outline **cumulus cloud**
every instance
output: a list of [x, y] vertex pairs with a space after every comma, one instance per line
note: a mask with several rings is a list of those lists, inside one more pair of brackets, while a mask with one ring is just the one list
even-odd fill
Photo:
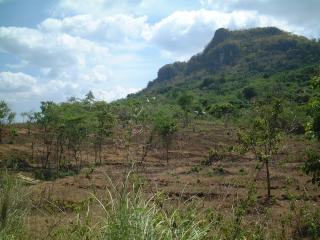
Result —
[[287, 24], [283, 21], [278, 21], [274, 18], [263, 15], [259, 15], [256, 11], [235, 11], [227, 13], [211, 10], [200, 9], [192, 11], [177, 11], [170, 15], [154, 23], [149, 23], [147, 16], [137, 17], [131, 15], [117, 14], [112, 16], [100, 17], [89, 15], [78, 15], [61, 19], [53, 18], [46, 19], [39, 25], [39, 29], [44, 32], [51, 33], [63, 33], [95, 41], [103, 42], [110, 48], [121, 46], [121, 49], [129, 48], [137, 44], [145, 48], [147, 44], [152, 44], [162, 50], [162, 56], [176, 60], [181, 60], [186, 59], [199, 51], [209, 42], [217, 28], [223, 27], [233, 29], [275, 25], [288, 30]]
[[36, 29], [12, 27], [0, 27], [0, 50], [14, 55], [30, 63], [38, 66], [50, 68], [51, 67], [55, 67], [59, 68], [76, 64], [83, 65], [88, 61], [108, 55], [108, 49], [107, 49], [98, 45], [93, 42], [80, 38], [71, 36], [67, 34], [51, 33], [44, 33]]
[[0, 27], [0, 51], [13, 55], [21, 62], [21, 64], [11, 65], [11, 69], [19, 70], [19, 67], [25, 69], [36, 69], [40, 70], [38, 76], [36, 77], [20, 72], [16, 73], [8, 72], [0, 72], [0, 89], [1, 95], [11, 102], [16, 100], [16, 98], [45, 100], [46, 99], [60, 101], [65, 99], [70, 96], [81, 96], [90, 89], [95, 88], [101, 88], [111, 81], [112, 71], [112, 66], [108, 64], [112, 61], [108, 47], [87, 39], [61, 32], [49, 32], [38, 29], [10, 27]]
[[58, 12], [63, 11], [72, 12], [70, 13], [78, 14], [89, 13], [102, 16], [107, 14], [108, 13], [126, 12], [130, 11], [130, 8], [137, 6], [142, 2], [145, 0], [123, 0], [119, 1], [109, 0], [83, 0], [79, 1], [69, 0], [60, 0], [58, 1], [57, 10]]
[[37, 82], [35, 78], [29, 75], [20, 72], [16, 73], [10, 72], [0, 72], [0, 92], [4, 93], [5, 92], [27, 92], [32, 91], [33, 87], [35, 86]]
[[151, 26], [148, 31], [144, 32], [146, 39], [162, 48], [168, 56], [174, 56], [178, 58], [186, 58], [195, 53], [200, 52], [211, 39], [216, 29], [223, 27], [231, 30], [236, 29], [255, 27], [271, 26], [275, 25], [282, 28], [287, 29], [288, 27], [285, 22], [280, 22], [273, 18], [261, 15], [254, 11], [234, 11], [229, 13], [225, 13], [214, 10], [209, 10], [202, 9], [195, 11], [178, 11]]
[[108, 101], [109, 102], [114, 100], [123, 98], [127, 96], [129, 94], [138, 92], [138, 91], [142, 89], [136, 88], [127, 88], [120, 85], [116, 85], [118, 86], [113, 87], [113, 89], [111, 90], [93, 89], [93, 92], [96, 98], [102, 100]]
[[122, 42], [128, 39], [136, 39], [140, 38], [142, 33], [147, 27], [147, 16], [135, 17], [128, 15], [121, 14], [117, 14], [117, 15], [105, 17], [98, 18], [91, 15], [79, 15], [71, 17], [60, 19], [49, 18], [42, 22], [39, 26], [40, 29], [46, 32], [60, 32], [69, 34], [74, 36], [78, 36], [91, 39], [103, 41], [114, 42]]
[[260, 15], [264, 15], [269, 16], [275, 18], [280, 21], [285, 21], [288, 25], [295, 26], [296, 30], [293, 27], [292, 31], [311, 37], [319, 37], [320, 33], [319, 16], [320, 4], [320, 0], [310, 0], [306, 1], [296, 0], [285, 0], [281, 1], [275, 0], [231, 0], [227, 1], [219, 0], [199, 0], [203, 7], [208, 7], [215, 10], [219, 11], [228, 12], [241, 10], [244, 11], [256, 11]]

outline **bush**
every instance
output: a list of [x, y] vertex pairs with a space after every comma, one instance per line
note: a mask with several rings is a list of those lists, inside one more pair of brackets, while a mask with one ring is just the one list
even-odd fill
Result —
[[254, 87], [247, 87], [243, 89], [242, 92], [243, 96], [248, 100], [250, 100], [258, 95], [257, 94], [257, 93]]
[[56, 169], [39, 169], [34, 171], [34, 177], [37, 179], [47, 181], [51, 181], [56, 179], [65, 177], [69, 176], [73, 176], [79, 174], [80, 170], [78, 167], [72, 166], [64, 166], [60, 168], [59, 172], [56, 171]]
[[319, 187], [320, 185], [320, 155], [315, 152], [311, 150], [308, 150], [306, 154], [306, 161], [303, 168], [304, 172], [309, 175], [309, 174], [312, 175], [312, 183], [314, 184], [318, 184]]
[[30, 166], [27, 160], [28, 158], [29, 160], [29, 155], [23, 152], [14, 150], [14, 151], [9, 152], [8, 156], [7, 157], [4, 162], [4, 167], [6, 168], [18, 170], [24, 170], [29, 168]]
[[303, 207], [298, 209], [295, 218], [296, 223], [295, 224], [294, 236], [296, 237], [303, 238], [319, 239], [320, 237], [320, 208], [311, 209], [311, 208], [305, 206]]
[[224, 153], [220, 151], [220, 152], [216, 149], [210, 149], [208, 154], [208, 158], [207, 158], [203, 161], [202, 162], [203, 165], [209, 166], [216, 162], [221, 161], [224, 157]]
[[224, 103], [222, 104], [216, 104], [212, 106], [209, 112], [212, 115], [218, 118], [220, 118], [228, 114], [234, 113], [235, 111], [235, 106], [229, 103]]

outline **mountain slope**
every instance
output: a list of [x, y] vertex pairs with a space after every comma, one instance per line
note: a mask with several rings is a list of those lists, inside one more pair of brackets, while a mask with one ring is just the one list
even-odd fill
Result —
[[173, 102], [180, 93], [187, 91], [192, 92], [197, 98], [200, 105], [204, 102], [207, 104], [212, 104], [222, 102], [229, 102], [240, 105], [246, 99], [242, 92], [248, 87], [252, 88], [258, 96], [263, 97], [274, 94], [275, 91], [288, 98], [295, 101], [297, 97], [306, 101], [311, 93], [308, 87], [308, 80], [318, 69], [320, 62], [320, 43], [314, 40], [310, 40], [304, 37], [291, 34], [274, 27], [268, 27], [266, 28], [256, 28], [247, 30], [231, 31], [222, 28], [217, 30], [212, 40], [205, 48], [202, 52], [194, 56], [188, 62], [178, 62], [164, 66], [159, 70], [157, 78], [148, 84], [147, 88], [135, 95], [136, 97], [148, 95], [157, 96], [165, 102]]

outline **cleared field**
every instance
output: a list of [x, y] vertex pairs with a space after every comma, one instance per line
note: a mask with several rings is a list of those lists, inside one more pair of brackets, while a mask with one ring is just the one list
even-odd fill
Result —
[[[101, 165], [92, 165], [92, 155], [88, 154], [83, 168], [79, 174], [62, 178], [52, 181], [39, 181], [26, 186], [26, 191], [30, 191], [31, 212], [28, 218], [28, 227], [34, 236], [40, 239], [50, 235], [56, 228], [73, 224], [77, 214], [85, 213], [89, 203], [91, 215], [97, 220], [103, 213], [96, 199], [104, 199], [112, 185], [119, 185], [123, 182], [129, 171], [133, 171], [130, 182], [141, 185], [144, 192], [148, 197], [160, 192], [164, 195], [164, 208], [184, 207], [187, 203], [192, 201], [199, 210], [207, 211], [211, 210], [226, 216], [232, 216], [236, 207], [250, 195], [254, 199], [254, 203], [248, 209], [243, 224], [248, 226], [264, 222], [266, 228], [273, 232], [281, 233], [285, 238], [294, 235], [301, 219], [298, 219], [301, 208], [315, 209], [320, 207], [320, 196], [319, 189], [316, 185], [312, 185], [309, 177], [304, 174], [301, 169], [306, 146], [313, 145], [301, 136], [286, 136], [282, 141], [282, 147], [274, 162], [270, 164], [272, 200], [266, 200], [266, 172], [259, 165], [250, 154], [244, 155], [231, 151], [230, 147], [236, 144], [235, 130], [227, 126], [204, 121], [197, 121], [175, 135], [174, 143], [169, 152], [170, 159], [168, 165], [163, 158], [161, 149], [155, 145], [142, 163], [138, 163], [141, 157], [142, 147], [138, 144], [131, 144], [129, 152], [115, 144], [108, 144], [103, 147], [103, 160]], [[22, 158], [28, 159], [31, 155], [29, 138], [24, 128], [20, 126], [18, 143], [0, 145], [0, 157], [3, 162], [17, 153]], [[33, 178], [33, 173], [37, 168], [36, 164], [26, 161], [26, 166], [21, 166], [14, 171], [18, 177], [22, 175]], [[204, 165], [210, 149], [214, 149], [219, 156], [211, 165]]]

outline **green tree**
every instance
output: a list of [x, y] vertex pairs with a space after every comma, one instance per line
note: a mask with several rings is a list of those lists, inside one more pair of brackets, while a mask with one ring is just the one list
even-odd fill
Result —
[[172, 144], [174, 134], [177, 132], [177, 125], [173, 117], [171, 116], [170, 115], [168, 111], [162, 110], [155, 115], [154, 124], [154, 130], [160, 137], [162, 141], [163, 146], [165, 150], [165, 158], [167, 162], [168, 165], [169, 163], [169, 150]]
[[215, 104], [212, 106], [211, 107], [209, 111], [210, 114], [218, 118], [221, 118], [229, 114], [231, 114], [235, 112], [235, 106], [229, 103], [222, 103], [220, 104]]
[[180, 106], [184, 113], [184, 126], [187, 126], [189, 123], [189, 113], [191, 112], [194, 99], [193, 95], [192, 95], [188, 93], [183, 93], [178, 99], [178, 105]]
[[0, 143], [2, 143], [3, 139], [4, 130], [6, 125], [9, 124], [10, 124], [13, 122], [15, 115], [15, 113], [11, 111], [6, 102], [2, 100], [0, 102]]
[[269, 163], [274, 161], [274, 157], [278, 150], [280, 145], [282, 129], [281, 128], [281, 120], [282, 106], [280, 100], [274, 100], [271, 105], [260, 106], [256, 117], [252, 121], [250, 125], [247, 130], [243, 131], [238, 131], [238, 139], [240, 150], [244, 153], [250, 151], [255, 155], [256, 160], [262, 162], [265, 166], [266, 171], [267, 193], [268, 198], [272, 197], [271, 196], [271, 187], [270, 178]]
[[101, 154], [102, 152], [102, 148], [105, 138], [111, 136], [115, 121], [115, 118], [110, 109], [110, 107], [107, 103], [103, 101], [95, 102], [95, 103], [93, 107], [94, 109], [94, 114], [96, 119], [94, 127], [95, 140], [94, 144], [95, 148], [95, 163], [98, 157], [100, 165], [102, 162], [102, 158]]
[[312, 183], [314, 184], [318, 184], [319, 187], [320, 185], [320, 158], [319, 154], [312, 150], [308, 150], [306, 156], [306, 161], [303, 167], [303, 169], [305, 172], [307, 174], [312, 176]]
[[85, 100], [84, 98], [83, 102], [91, 107], [91, 106], [94, 102], [95, 101], [95, 97], [92, 91], [90, 90], [85, 96]]
[[242, 93], [247, 100], [251, 100], [253, 98], [257, 96], [257, 93], [254, 87], [245, 87], [242, 91]]
[[[307, 107], [308, 109], [308, 114], [310, 118], [308, 122], [307, 121], [306, 132], [311, 138], [317, 139], [319, 145], [320, 141], [320, 96], [318, 95], [317, 95], [311, 99]], [[320, 187], [320, 154], [315, 151], [310, 150], [307, 152], [306, 161], [304, 166], [304, 170], [307, 174], [312, 175], [312, 181], [314, 184], [318, 184]], [[312, 85], [314, 90], [316, 90], [320, 89], [320, 75], [317, 75], [312, 78]]]
[[42, 151], [41, 164], [43, 169], [50, 168], [50, 159], [52, 152], [52, 146], [54, 138], [55, 128], [55, 127], [54, 123], [57, 122], [58, 115], [57, 111], [58, 107], [57, 104], [56, 104], [51, 101], [46, 101], [48, 102], [41, 102], [40, 110], [42, 111], [35, 113], [35, 118], [36, 122], [40, 129], [39, 134], [41, 135], [42, 145]]

